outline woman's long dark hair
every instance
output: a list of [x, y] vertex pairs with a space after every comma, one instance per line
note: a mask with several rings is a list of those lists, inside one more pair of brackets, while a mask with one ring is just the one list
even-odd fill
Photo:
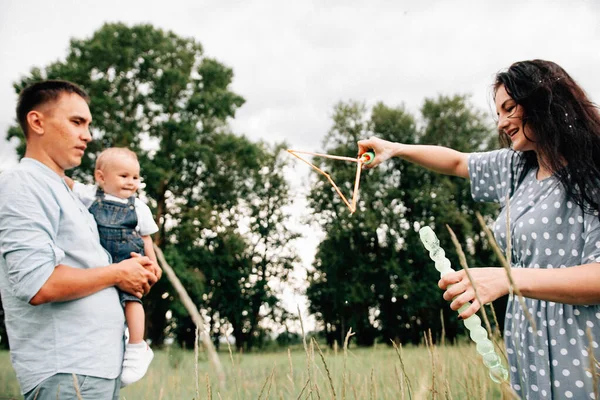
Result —
[[[568, 197], [587, 212], [599, 211], [600, 175], [600, 114], [597, 106], [591, 102], [578, 84], [569, 76], [565, 70], [553, 62], [541, 60], [533, 60], [514, 63], [504, 72], [497, 74], [494, 86], [494, 92], [503, 85], [513, 100], [523, 108], [523, 130], [526, 125], [534, 134], [537, 150], [542, 156], [543, 167], [550, 169], [564, 187]], [[536, 154], [531, 150], [522, 154], [523, 170], [521, 180], [527, 171], [538, 166]], [[501, 130], [500, 135], [501, 142], [506, 145], [510, 144], [510, 137]]]

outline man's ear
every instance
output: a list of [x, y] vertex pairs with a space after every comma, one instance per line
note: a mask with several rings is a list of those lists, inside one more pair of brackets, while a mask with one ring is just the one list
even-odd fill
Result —
[[31, 110], [27, 115], [28, 136], [35, 135], [40, 136], [44, 134], [44, 124], [43, 113], [36, 110]]
[[104, 183], [104, 177], [102, 171], [98, 169], [94, 173], [95, 180], [101, 188]]

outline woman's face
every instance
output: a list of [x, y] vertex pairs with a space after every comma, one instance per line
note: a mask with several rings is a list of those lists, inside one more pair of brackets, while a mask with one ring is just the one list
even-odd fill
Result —
[[501, 85], [496, 89], [495, 101], [498, 119], [498, 129], [506, 134], [510, 137], [512, 144], [512, 148], [517, 151], [536, 151], [537, 147], [535, 140], [535, 134], [527, 127], [523, 127], [523, 108], [514, 101], [507, 92], [505, 85]]

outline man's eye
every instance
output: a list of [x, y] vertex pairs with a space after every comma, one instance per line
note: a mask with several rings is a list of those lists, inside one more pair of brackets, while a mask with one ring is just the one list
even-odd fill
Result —
[[75, 120], [72, 122], [76, 125], [81, 125], [81, 122], [77, 120]]

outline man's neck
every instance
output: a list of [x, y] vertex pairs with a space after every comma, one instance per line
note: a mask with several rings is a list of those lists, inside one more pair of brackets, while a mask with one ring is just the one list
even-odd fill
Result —
[[24, 157], [33, 159], [45, 165], [61, 177], [62, 177], [66, 174], [63, 169], [59, 167], [46, 152], [38, 150], [33, 146], [27, 146], [26, 151]]

